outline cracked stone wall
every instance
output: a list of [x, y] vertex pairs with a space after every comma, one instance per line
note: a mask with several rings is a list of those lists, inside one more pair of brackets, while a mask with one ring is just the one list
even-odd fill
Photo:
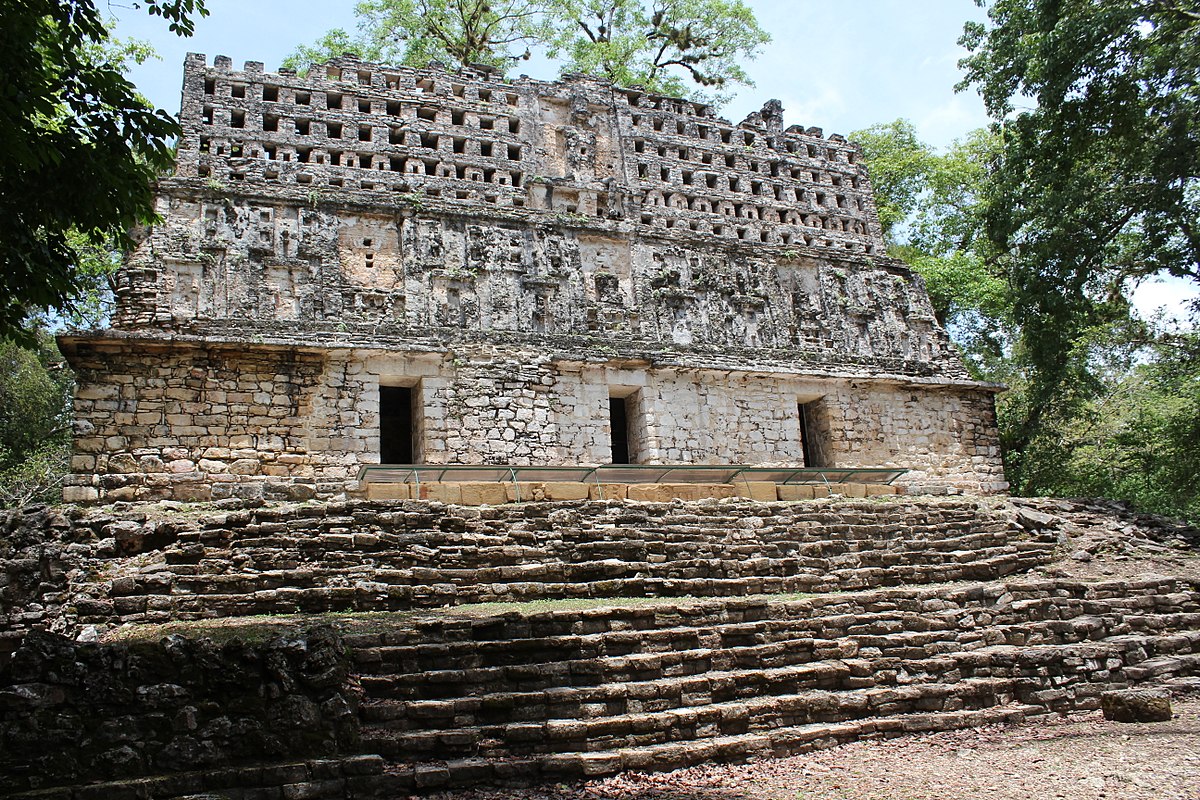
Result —
[[158, 184], [159, 225], [142, 231], [117, 280], [118, 305], [111, 330], [64, 337], [62, 344], [81, 376], [73, 499], [265, 492], [331, 495], [353, 489], [359, 466], [379, 462], [379, 386], [411, 386], [420, 400], [416, 451], [431, 463], [580, 464], [610, 460], [609, 396], [631, 396], [636, 459], [648, 463], [801, 464], [798, 403], [811, 403], [822, 466], [904, 466], [912, 483], [987, 492], [1004, 489], [989, 387], [972, 382], [933, 314], [923, 282], [903, 264], [886, 257], [867, 172], [856, 146], [816, 128], [784, 127], [782, 110], [774, 100], [736, 126], [704, 106], [575, 77], [560, 83], [502, 79], [487, 72], [395, 69], [339, 58], [302, 76], [191, 54], [186, 61], [177, 172]]

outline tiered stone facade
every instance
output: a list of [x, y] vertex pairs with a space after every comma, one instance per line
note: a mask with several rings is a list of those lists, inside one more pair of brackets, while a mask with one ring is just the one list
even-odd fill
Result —
[[381, 405], [381, 387], [405, 387], [411, 400], [411, 459], [422, 463], [601, 464], [612, 460], [611, 401], [626, 403], [630, 457], [639, 463], [804, 465], [807, 434], [809, 467], [907, 467], [907, 484], [988, 493], [1005, 489], [993, 415], [993, 386], [973, 382], [934, 318], [922, 281], [904, 265], [886, 257], [866, 169], [857, 146], [813, 128], [784, 127], [777, 102], [735, 126], [701, 105], [575, 78], [559, 83], [501, 79], [491, 73], [398, 70], [341, 58], [301, 76], [192, 55], [186, 63], [178, 169], [157, 186], [161, 224], [145, 231], [118, 278], [118, 307], [111, 330], [63, 337], [61, 344], [79, 375], [77, 449], [68, 500], [334, 496], [358, 491], [358, 468], [381, 461], [380, 431], [391, 411]]

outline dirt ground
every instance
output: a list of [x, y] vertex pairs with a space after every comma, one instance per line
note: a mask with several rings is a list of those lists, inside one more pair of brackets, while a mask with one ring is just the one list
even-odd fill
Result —
[[708, 765], [659, 774], [628, 774], [581, 784], [533, 789], [477, 790], [435, 795], [436, 800], [796, 800], [1076, 800], [1200, 800], [1200, 697], [1174, 700], [1175, 719], [1163, 723], [1127, 724], [1105, 721], [1099, 712], [1044, 717], [1016, 726], [991, 726], [970, 730], [907, 736], [879, 742], [857, 742], [805, 755], [734, 765]]

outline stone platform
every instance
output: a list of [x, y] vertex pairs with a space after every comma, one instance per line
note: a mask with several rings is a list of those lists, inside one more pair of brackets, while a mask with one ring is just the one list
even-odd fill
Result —
[[[422, 501], [192, 507], [131, 505], [97, 509], [29, 509], [0, 517], [4, 646], [0, 652], [0, 795], [43, 800], [98, 798], [387, 798], [478, 783], [530, 783], [795, 753], [850, 741], [1008, 721], [1051, 712], [1099, 707], [1101, 692], [1200, 676], [1200, 581], [1185, 576], [1108, 580], [1045, 577], [1073, 522], [1000, 500], [894, 497], [764, 504], [746, 498], [665, 503], [578, 500], [470, 507]], [[1113, 516], [1110, 525], [1141, 535], [1135, 521]]]
[[[132, 628], [112, 643], [77, 644], [37, 634], [0, 671], [3, 790], [23, 798], [171, 798], [202, 789], [220, 797], [389, 798], [430, 789], [486, 783], [528, 783], [795, 753], [851, 741], [1017, 720], [1046, 712], [1099, 708], [1101, 691], [1197, 673], [1200, 668], [1200, 583], [1163, 578], [1097, 583], [1028, 579], [821, 595], [468, 606], [441, 611], [210, 621]], [[188, 768], [213, 766], [207, 778], [173, 767], [184, 753]], [[226, 684], [237, 689], [218, 705], [204, 699]], [[115, 755], [126, 776], [147, 778], [112, 782]], [[110, 782], [73, 789], [99, 777]], [[211, 635], [218, 644], [193, 643]]]

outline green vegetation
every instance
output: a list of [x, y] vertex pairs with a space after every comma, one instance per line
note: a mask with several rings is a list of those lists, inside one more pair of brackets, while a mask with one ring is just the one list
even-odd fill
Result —
[[[114, 41], [91, 0], [31, 0], [6, 9], [0, 32], [0, 200], [0, 506], [53, 499], [66, 466], [72, 378], [48, 331], [64, 323], [80, 327], [98, 324], [106, 317], [111, 301], [110, 277], [132, 226], [153, 220], [151, 181], [174, 163], [171, 140], [179, 133], [178, 123], [166, 112], [154, 110], [122, 74], [126, 65], [154, 55], [145, 43]], [[207, 14], [203, 0], [147, 0], [145, 10], [168, 21], [171, 31], [189, 36], [194, 16]]]
[[[151, 180], [172, 164], [171, 139], [179, 134], [179, 124], [166, 112], [153, 110], [121, 72], [126, 58], [145, 58], [145, 49], [115, 47], [92, 0], [31, 0], [6, 8], [0, 32], [0, 183], [4, 188], [0, 195], [0, 338], [16, 337], [31, 345], [36, 338], [29, 317], [45, 311], [69, 312], [89, 281], [80, 266], [79, 244], [101, 247], [128, 242], [128, 228], [153, 219]], [[191, 32], [191, 15], [206, 13], [203, 0], [147, 0], [148, 12], [168, 19], [172, 30], [185, 35]]]
[[1129, 299], [1138, 282], [1163, 273], [1200, 281], [1200, 3], [1190, 0], [1164, 2], [1071, 0], [1051, 5], [1028, 0], [999, 0], [989, 7], [990, 25], [967, 25], [964, 87], [977, 86], [995, 123], [938, 153], [918, 139], [912, 125], [902, 120], [852, 134], [864, 146], [891, 251], [925, 276], [938, 317], [948, 326], [977, 378], [1009, 384], [997, 407], [1008, 476], [1018, 494], [1093, 495], [1129, 500], [1138, 508], [1200, 520], [1200, 337], [1200, 307], [1183, 324], [1138, 319]]
[[530, 47], [543, 47], [549, 56], [563, 61], [563, 72], [580, 72], [601, 76], [620, 86], [639, 86], [654, 92], [714, 102], [729, 98], [725, 91], [734, 84], [751, 84], [743, 65], [770, 39], [742, 0], [560, 0], [364, 0], [356, 6], [357, 34], [334, 28], [315, 44], [299, 46], [284, 63], [299, 70], [349, 52], [367, 60], [421, 67], [437, 60], [451, 68], [481, 64], [503, 71], [515, 61], [530, 57]]
[[42, 331], [36, 334], [36, 346], [32, 348], [7, 340], [0, 340], [0, 508], [17, 506], [32, 502], [57, 502], [61, 476], [66, 474], [70, 440], [70, 407], [73, 379], [51, 337]]
[[364, 0], [356, 6], [355, 13], [358, 18], [358, 35], [353, 35], [342, 29], [332, 29], [314, 45], [302, 45], [285, 60], [284, 66], [302, 70], [333, 57], [351, 53], [367, 60], [418, 67], [437, 61], [454, 67], [478, 64], [503, 70], [515, 60], [529, 57], [528, 48], [519, 54], [513, 51], [539, 38], [539, 5], [531, 0]]
[[599, 75], [620, 86], [641, 86], [652, 92], [719, 103], [729, 98], [725, 92], [731, 85], [753, 85], [742, 65], [771, 39], [758, 24], [751, 9], [739, 0], [655, 0], [648, 4], [642, 0], [551, 0], [546, 12], [554, 33], [548, 38], [549, 56], [565, 58], [564, 71]]

